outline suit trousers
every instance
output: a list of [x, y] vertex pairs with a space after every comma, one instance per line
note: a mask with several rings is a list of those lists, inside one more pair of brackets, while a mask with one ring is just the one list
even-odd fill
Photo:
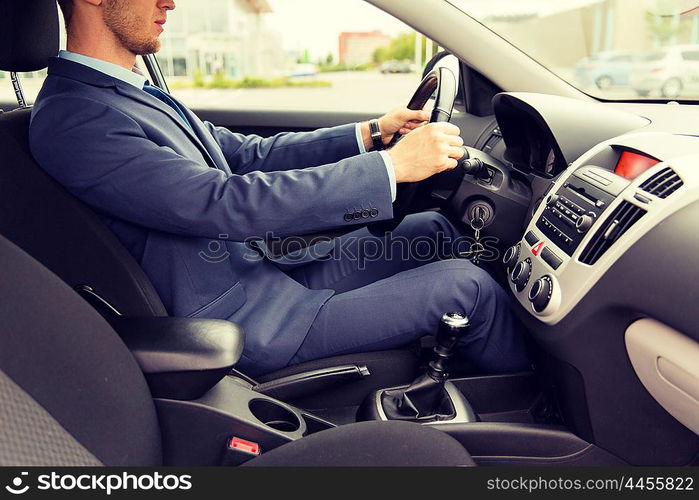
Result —
[[447, 219], [434, 211], [408, 216], [389, 236], [377, 237], [364, 228], [336, 239], [333, 252], [325, 259], [291, 270], [288, 275], [310, 289], [333, 289], [336, 293], [321, 308], [306, 338], [289, 364], [293, 364], [343, 354], [398, 348], [424, 336], [436, 333], [441, 316], [449, 311], [468, 315], [471, 325], [468, 335], [459, 342], [459, 351], [474, 368], [486, 373], [504, 373], [525, 370], [529, 367], [521, 326], [514, 316], [507, 294], [487, 272], [465, 259], [454, 258], [463, 247], [464, 239]]

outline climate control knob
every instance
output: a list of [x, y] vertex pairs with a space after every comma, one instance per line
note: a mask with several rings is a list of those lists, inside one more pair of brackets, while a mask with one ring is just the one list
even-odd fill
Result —
[[518, 245], [510, 247], [505, 253], [503, 258], [503, 262], [509, 271], [516, 263], [517, 263], [521, 248], [519, 243]]
[[558, 194], [552, 194], [548, 196], [546, 203], [548, 207], [555, 207], [556, 203], [559, 201], [560, 197]]
[[529, 292], [528, 298], [532, 304], [535, 311], [540, 313], [544, 311], [550, 302], [553, 290], [553, 282], [550, 276], [545, 276], [535, 281]]
[[513, 282], [518, 292], [522, 292], [527, 285], [531, 276], [532, 266], [531, 258], [524, 261], [520, 261], [515, 267], [512, 272], [510, 276], [511, 281]]

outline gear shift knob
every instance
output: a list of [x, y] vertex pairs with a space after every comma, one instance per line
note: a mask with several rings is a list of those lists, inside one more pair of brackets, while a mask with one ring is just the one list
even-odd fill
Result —
[[452, 399], [445, 390], [445, 384], [448, 378], [447, 363], [457, 342], [468, 333], [470, 326], [467, 316], [453, 312], [442, 315], [436, 337], [437, 345], [433, 348], [434, 355], [433, 360], [429, 362], [427, 373], [419, 377], [406, 388], [385, 391], [381, 397], [381, 405], [386, 416], [391, 420], [399, 419], [416, 421], [434, 419], [444, 419], [454, 415], [454, 408]]
[[436, 337], [437, 345], [447, 351], [451, 351], [457, 342], [468, 332], [470, 324], [468, 318], [464, 315], [452, 312], [444, 314], [441, 319]]
[[437, 344], [434, 349], [435, 359], [429, 363], [428, 376], [434, 380], [442, 383], [447, 379], [446, 364], [452, 354], [452, 350], [456, 344], [463, 336], [467, 334], [470, 328], [470, 323], [468, 317], [459, 313], [452, 312], [444, 314], [441, 318], [436, 338]]

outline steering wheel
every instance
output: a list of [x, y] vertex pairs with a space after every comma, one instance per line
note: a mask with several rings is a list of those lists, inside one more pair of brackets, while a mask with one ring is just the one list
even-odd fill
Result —
[[[448, 122], [451, 116], [457, 91], [457, 84], [455, 75], [448, 67], [437, 67], [425, 75], [409, 102], [407, 107], [412, 110], [422, 110], [431, 96], [435, 93], [435, 102], [429, 123], [440, 122]], [[400, 224], [407, 214], [418, 188], [419, 182], [413, 183], [402, 183], [397, 185], [396, 200], [393, 205], [394, 218], [390, 220], [371, 223], [368, 228], [374, 235], [382, 236], [387, 232], [391, 232]], [[403, 137], [397, 133], [387, 147], [393, 146]]]

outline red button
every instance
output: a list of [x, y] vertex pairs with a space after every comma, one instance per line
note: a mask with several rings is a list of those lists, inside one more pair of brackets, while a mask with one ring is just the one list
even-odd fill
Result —
[[232, 437], [229, 442], [229, 448], [244, 452], [253, 455], [260, 455], [260, 448], [259, 444], [241, 439], [236, 437]]
[[545, 241], [541, 241], [532, 248], [532, 253], [536, 256], [538, 256], [542, 250], [545, 245]]

